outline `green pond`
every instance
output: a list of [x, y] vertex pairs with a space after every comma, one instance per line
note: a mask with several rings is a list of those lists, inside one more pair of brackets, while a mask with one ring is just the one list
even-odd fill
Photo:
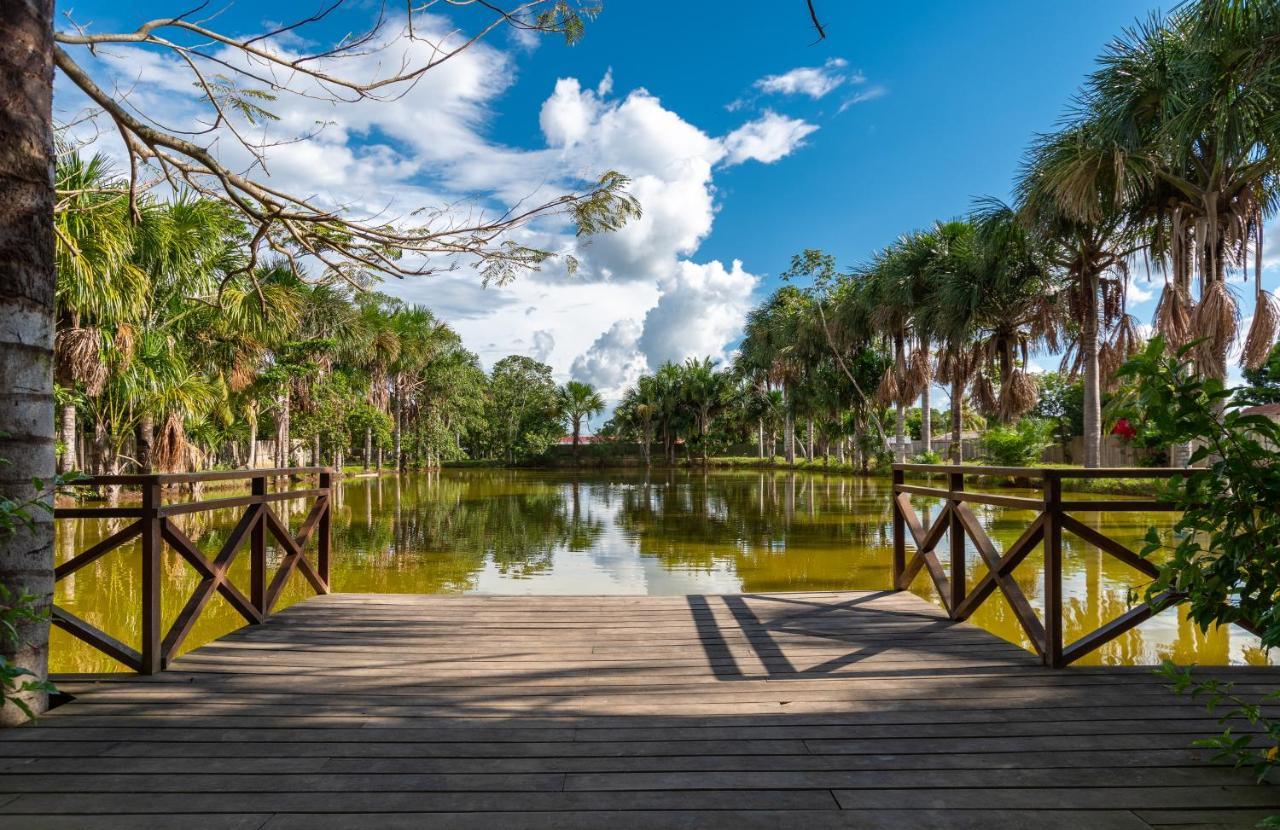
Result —
[[[461, 469], [413, 475], [349, 478], [338, 485], [334, 503], [332, 589], [341, 592], [544, 594], [678, 594], [886, 589], [890, 583], [892, 537], [889, 480], [787, 472], [607, 471], [591, 473]], [[1256, 639], [1239, 630], [1201, 632], [1174, 608], [1120, 637], [1082, 662], [1114, 664], [1155, 664], [1165, 658], [1207, 664], [1269, 662]], [[137, 541], [86, 566], [57, 584], [57, 603], [136, 647], [140, 604]], [[1145, 577], [1069, 534], [1064, 534], [1067, 642], [1124, 612], [1143, 591]], [[1080, 519], [1135, 549], [1148, 527], [1169, 528], [1170, 513], [1077, 514]], [[61, 563], [124, 526], [128, 519], [58, 520], [57, 557]], [[113, 661], [55, 628], [51, 647], [54, 672], [96, 672], [120, 670]], [[181, 515], [175, 521], [211, 556], [230, 532], [238, 510]], [[197, 572], [165, 548], [163, 613], [172, 620], [199, 582]], [[183, 648], [190, 649], [241, 626], [241, 617], [220, 597], [213, 598]], [[1001, 547], [1013, 541], [1034, 515], [1027, 511], [973, 505], [988, 533]], [[972, 621], [1002, 637], [1026, 645], [1011, 610], [997, 592], [975, 615]], [[1037, 550], [1014, 573], [1033, 606], [1042, 610], [1042, 561]], [[281, 502], [275, 508], [294, 528], [304, 519], [306, 504]], [[311, 594], [297, 573], [282, 597], [281, 607]], [[247, 586], [248, 556], [243, 550], [231, 570], [236, 585]], [[912, 590], [938, 601], [923, 571]], [[970, 549], [970, 581], [986, 570]], [[929, 510], [928, 500], [915, 499], [919, 510]], [[268, 552], [274, 564], [282, 552]]]

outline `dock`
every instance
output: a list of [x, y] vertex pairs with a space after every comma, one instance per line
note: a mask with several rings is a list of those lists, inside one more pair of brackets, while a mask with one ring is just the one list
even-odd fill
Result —
[[[1249, 771], [1213, 763], [1191, 742], [1221, 730], [1200, 704], [1174, 695], [1149, 668], [1045, 668], [1041, 659], [906, 591], [683, 596], [446, 596], [331, 594], [313, 597], [175, 659], [163, 673], [62, 682], [74, 700], [49, 712], [37, 726], [0, 731], [0, 816], [13, 828], [496, 828], [1058, 828], [1244, 828], [1280, 811], [1280, 787], [1255, 784]], [[1277, 668], [1209, 669], [1251, 694], [1280, 687]]]

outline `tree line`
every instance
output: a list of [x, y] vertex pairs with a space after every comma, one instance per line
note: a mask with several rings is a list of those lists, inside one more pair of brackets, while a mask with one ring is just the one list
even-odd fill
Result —
[[[430, 466], [463, 457], [517, 459], [539, 454], [571, 428], [576, 442], [583, 420], [604, 407], [597, 393], [583, 384], [555, 385], [548, 366], [520, 356], [503, 359], [488, 376], [454, 330], [426, 309], [337, 280], [306, 281], [283, 263], [248, 264], [247, 226], [222, 202], [187, 194], [166, 202], [144, 196], [130, 205], [120, 180], [100, 155], [86, 160], [70, 152], [59, 161], [56, 174], [64, 202], [56, 216], [57, 312], [55, 355], [60, 470], [80, 469], [105, 474], [253, 466], [342, 465], [351, 460], [379, 469]], [[258, 458], [259, 438], [270, 438], [275, 457]]]
[[[970, 215], [908, 232], [855, 268], [843, 269], [818, 249], [794, 257], [784, 286], [752, 313], [733, 370], [762, 437], [771, 411], [779, 411], [786, 459], [794, 460], [796, 419], [806, 421], [805, 449], [814, 432], [843, 446], [884, 446], [886, 437], [878, 411], [891, 407], [897, 447], [903, 447], [907, 409], [919, 402], [921, 439], [927, 452], [935, 435], [930, 395], [939, 386], [950, 396], [951, 454], [957, 459], [966, 408], [1006, 425], [1036, 408], [1040, 395], [1029, 357], [1037, 349], [1063, 354], [1062, 372], [1083, 382], [1084, 464], [1099, 466], [1103, 395], [1116, 387], [1119, 365], [1142, 350], [1145, 328], [1126, 308], [1129, 284], [1140, 267], [1164, 281], [1151, 325], [1172, 352], [1188, 345], [1197, 375], [1223, 383], [1233, 347], [1240, 346], [1242, 367], [1256, 371], [1271, 353], [1280, 319], [1276, 295], [1263, 289], [1264, 222], [1273, 215], [1280, 192], [1277, 159], [1270, 151], [1280, 140], [1280, 4], [1276, 3], [1199, 0], [1136, 24], [1106, 45], [1057, 131], [1033, 139], [1012, 189], [1012, 202], [979, 199]], [[641, 430], [662, 371], [627, 394], [640, 405], [624, 411], [629, 430]], [[1241, 339], [1241, 304], [1229, 281], [1251, 279], [1252, 321]], [[1173, 447], [1173, 464], [1186, 463], [1187, 447]]]

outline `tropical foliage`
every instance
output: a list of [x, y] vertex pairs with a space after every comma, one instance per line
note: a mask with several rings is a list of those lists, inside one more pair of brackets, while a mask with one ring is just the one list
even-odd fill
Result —
[[[1204, 346], [1193, 340], [1169, 355], [1162, 339], [1157, 337], [1143, 353], [1120, 369], [1123, 376], [1134, 380], [1130, 393], [1115, 402], [1118, 410], [1142, 419], [1143, 429], [1170, 443], [1189, 443], [1196, 447], [1191, 460], [1205, 463], [1170, 481], [1165, 494], [1182, 511], [1170, 539], [1150, 530], [1142, 554], [1161, 562], [1159, 574], [1146, 591], [1149, 599], [1157, 604], [1186, 603], [1190, 619], [1204, 631], [1214, 625], [1241, 624], [1258, 635], [1263, 649], [1280, 646], [1280, 526], [1271, 507], [1280, 497], [1280, 421], [1230, 405], [1242, 397], [1247, 404], [1251, 389], [1228, 390], [1219, 379], [1197, 377], [1191, 357]], [[1251, 766], [1261, 781], [1279, 763], [1280, 725], [1258, 701], [1234, 694], [1230, 684], [1216, 679], [1194, 680], [1189, 670], [1168, 664], [1164, 670], [1176, 690], [1204, 698], [1211, 711], [1221, 707], [1225, 732], [1197, 744], [1216, 750], [1216, 759]], [[1246, 720], [1249, 728], [1233, 734], [1231, 721]], [[1280, 699], [1280, 691], [1267, 696], [1267, 705]], [[1280, 826], [1280, 819], [1273, 819], [1266, 826]]]
[[426, 309], [350, 285], [346, 277], [305, 281], [284, 264], [249, 264], [244, 226], [223, 204], [185, 195], [167, 203], [141, 198], [133, 217], [122, 183], [102, 157], [83, 160], [71, 152], [58, 166], [59, 189], [69, 194], [57, 215], [58, 323], [55, 354], [58, 390], [60, 462], [63, 470], [84, 469], [100, 473], [183, 470], [216, 467], [359, 463], [365, 468], [429, 466], [468, 456], [520, 460], [543, 452], [563, 434], [565, 413], [575, 436], [605, 404], [591, 387], [576, 382], [558, 390], [547, 366], [521, 356], [498, 361], [489, 377], [452, 329]]

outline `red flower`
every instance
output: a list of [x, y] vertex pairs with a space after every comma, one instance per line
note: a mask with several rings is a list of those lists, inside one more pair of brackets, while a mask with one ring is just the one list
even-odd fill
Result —
[[1137, 431], [1127, 418], [1121, 418], [1116, 423], [1111, 431], [1111, 434], [1119, 437], [1124, 440], [1128, 441], [1133, 439], [1137, 436]]

